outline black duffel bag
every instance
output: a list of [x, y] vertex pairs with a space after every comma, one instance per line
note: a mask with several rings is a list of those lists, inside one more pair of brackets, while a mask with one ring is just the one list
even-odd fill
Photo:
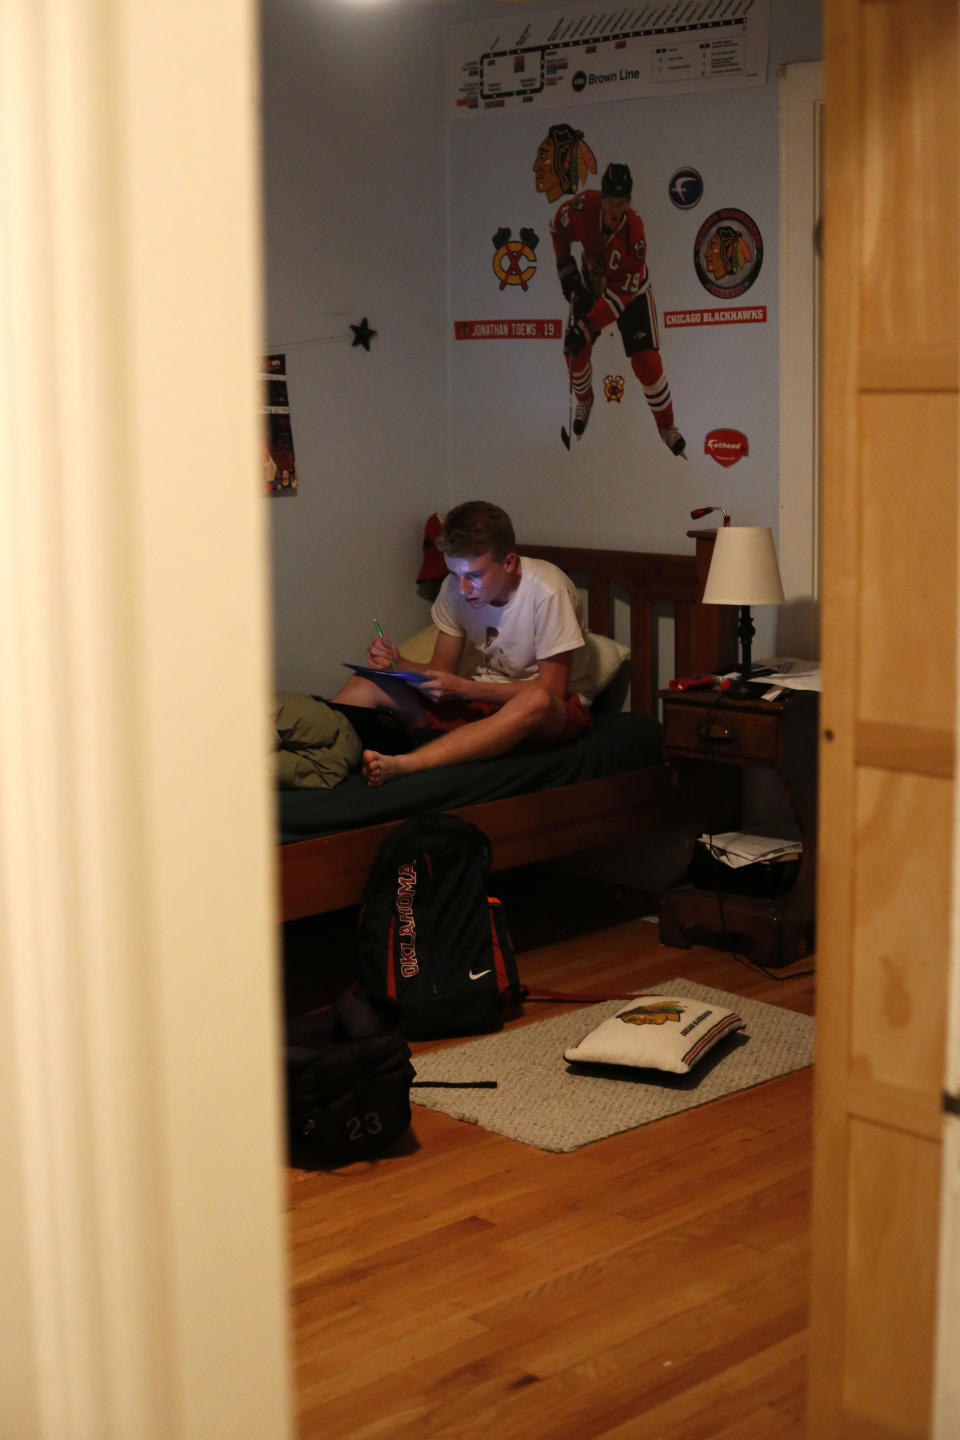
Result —
[[405, 1134], [411, 1124], [410, 1087], [415, 1074], [409, 1046], [398, 1029], [396, 1006], [389, 1001], [369, 999], [351, 987], [329, 1008], [287, 1019], [285, 1029], [286, 1097], [292, 1162], [307, 1169], [311, 1163], [342, 1164], [374, 1156]]

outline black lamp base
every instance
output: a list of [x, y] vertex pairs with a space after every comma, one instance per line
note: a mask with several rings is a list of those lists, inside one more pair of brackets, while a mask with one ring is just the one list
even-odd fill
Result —
[[740, 608], [738, 624], [738, 634], [741, 650], [741, 662], [739, 675], [731, 681], [726, 693], [727, 698], [740, 699], [755, 698], [763, 687], [751, 683], [752, 676], [758, 673], [752, 669], [752, 643], [755, 629], [749, 606], [743, 604]]
[[[755, 681], [748, 677], [741, 674], [731, 681], [724, 694], [726, 698], [737, 699], [755, 699], [764, 693], [769, 688], [767, 682], [759, 680]], [[758, 676], [764, 672], [755, 672], [751, 673]]]
[[731, 680], [725, 693], [726, 698], [737, 699], [753, 698], [755, 692], [754, 687], [746, 676], [742, 674]]

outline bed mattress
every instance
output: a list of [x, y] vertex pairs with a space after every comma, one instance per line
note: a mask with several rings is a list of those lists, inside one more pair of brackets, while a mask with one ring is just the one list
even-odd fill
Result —
[[352, 774], [330, 790], [289, 790], [279, 792], [279, 835], [282, 845], [362, 827], [400, 820], [419, 812], [447, 810], [642, 769], [662, 762], [661, 727], [655, 719], [640, 714], [616, 713], [596, 716], [592, 730], [578, 740], [565, 745], [539, 745], [528, 742], [503, 757], [439, 768], [401, 777], [377, 789], [367, 785], [360, 774]]

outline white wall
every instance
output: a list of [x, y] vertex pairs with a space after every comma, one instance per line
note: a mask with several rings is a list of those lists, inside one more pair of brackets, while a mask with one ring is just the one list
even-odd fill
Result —
[[[493, 487], [523, 533], [547, 541], [644, 549], [686, 550], [690, 508], [715, 502], [734, 512], [735, 523], [776, 523], [777, 386], [777, 96], [775, 83], [765, 87], [620, 101], [516, 114], [493, 113], [453, 123], [451, 131], [452, 270], [455, 317], [565, 318], [548, 225], [556, 207], [535, 192], [531, 164], [549, 124], [566, 119], [584, 131], [602, 172], [609, 160], [629, 163], [634, 183], [633, 206], [645, 223], [649, 271], [658, 310], [767, 305], [767, 323], [661, 330], [661, 354], [673, 396], [676, 423], [687, 439], [687, 461], [671, 455], [661, 441], [615, 325], [604, 330], [593, 351], [594, 407], [586, 433], [566, 451], [559, 436], [569, 411], [567, 374], [560, 341], [460, 341], [454, 345], [452, 397], [455, 500]], [[693, 240], [705, 216], [723, 206], [736, 206], [754, 218], [764, 237], [764, 257], [758, 280], [740, 300], [725, 303], [704, 291], [693, 269]], [[492, 268], [491, 234], [502, 224], [532, 227], [539, 236], [538, 269], [525, 294], [517, 285], [501, 291]], [[751, 453], [726, 470], [703, 453], [705, 432], [721, 425], [747, 433]], [[686, 213], [669, 203], [669, 177], [683, 164], [694, 164], [705, 178], [704, 198]], [[623, 401], [608, 404], [599, 391], [608, 371], [624, 377]], [[599, 174], [587, 183], [598, 189]]]
[[[362, 659], [375, 615], [397, 640], [429, 621], [428, 608], [414, 586], [425, 519], [448, 504], [447, 462], [445, 157], [440, 105], [445, 9], [416, 1], [360, 5], [344, 0], [266, 0], [262, 7], [263, 131], [268, 348], [286, 351], [300, 495], [266, 501], [272, 522], [276, 665], [278, 687], [332, 695], [347, 675], [340, 662]], [[369, 352], [352, 344], [351, 326], [366, 316], [377, 333]]]
[[[429, 618], [413, 586], [423, 522], [429, 512], [478, 495], [510, 509], [520, 534], [536, 540], [684, 551], [693, 506], [722, 503], [742, 523], [778, 524], [778, 64], [821, 56], [820, 0], [772, 0], [767, 83], [759, 88], [582, 105], [571, 118], [595, 145], [601, 171], [609, 159], [627, 160], [634, 172], [637, 207], [647, 224], [651, 274], [659, 310], [721, 305], [700, 286], [692, 266], [693, 235], [709, 211], [729, 204], [747, 210], [761, 227], [765, 249], [762, 273], [741, 303], [767, 305], [767, 324], [668, 331], [661, 338], [678, 424], [688, 438], [688, 462], [672, 457], [660, 441], [615, 333], [597, 348], [595, 379], [616, 368], [629, 388], [620, 407], [598, 400], [586, 437], [567, 454], [559, 439], [567, 417], [567, 381], [558, 341], [452, 341], [454, 319], [562, 316], [548, 231], [551, 207], [534, 189], [531, 162], [548, 125], [569, 117], [561, 110], [450, 121], [443, 39], [451, 25], [508, 13], [500, 0], [445, 5], [412, 0], [350, 5], [348, 0], [263, 0], [264, 140], [269, 344], [287, 350], [300, 497], [271, 501], [278, 684], [327, 694], [340, 683], [339, 661], [360, 655], [375, 613], [396, 638]], [[538, 232], [540, 268], [528, 294], [498, 291], [490, 236], [501, 226]], [[705, 432], [727, 425], [747, 432], [751, 455], [725, 470], [702, 452]], [[707, 189], [695, 211], [677, 212], [665, 197], [668, 177], [680, 163], [699, 166]], [[369, 353], [349, 347], [349, 326], [366, 314], [379, 333]], [[775, 616], [758, 614], [756, 654], [771, 653]]]
[[[765, 305], [766, 323], [665, 329], [661, 320], [661, 351], [678, 425], [687, 440], [687, 460], [674, 457], [661, 442], [615, 326], [605, 329], [593, 350], [594, 407], [586, 433], [565, 451], [559, 433], [569, 422], [568, 379], [558, 340], [457, 341], [452, 348], [452, 499], [487, 492], [513, 514], [519, 533], [544, 541], [671, 551], [689, 550], [690, 509], [709, 504], [723, 505], [739, 524], [770, 524], [777, 533], [779, 496], [778, 167], [779, 99], [777, 65], [820, 54], [820, 0], [773, 0], [767, 81], [759, 86], [531, 109], [448, 113], [450, 148], [451, 280], [453, 319], [566, 318], [548, 229], [557, 207], [536, 191], [531, 165], [549, 126], [564, 120], [580, 129], [596, 155], [598, 171], [582, 188], [596, 188], [608, 161], [629, 163], [634, 181], [633, 205], [645, 223], [649, 272], [658, 311]], [[701, 286], [693, 265], [694, 239], [706, 216], [725, 206], [746, 211], [759, 226], [765, 246], [762, 267], [753, 286], [738, 300], [716, 299]], [[492, 269], [492, 236], [500, 226], [533, 229], [539, 237], [536, 272], [527, 287], [501, 287]], [[733, 427], [748, 435], [749, 455], [725, 468], [704, 453], [705, 435], [715, 427]], [[670, 176], [683, 165], [696, 166], [704, 180], [704, 196], [695, 208], [682, 212], [668, 198]], [[760, 611], [756, 654], [771, 654], [776, 614]], [[625, 392], [621, 403], [604, 401], [601, 384], [606, 373], [623, 376]], [[497, 6], [463, 11], [463, 20], [497, 14]]]

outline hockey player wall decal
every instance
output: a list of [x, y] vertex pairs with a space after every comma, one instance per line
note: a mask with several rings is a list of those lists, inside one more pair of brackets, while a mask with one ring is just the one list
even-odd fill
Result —
[[[592, 351], [595, 340], [604, 328], [615, 322], [621, 334], [625, 355], [642, 387], [661, 439], [673, 455], [685, 457], [685, 439], [675, 424], [672, 400], [660, 353], [656, 311], [647, 266], [646, 238], [642, 219], [631, 207], [633, 180], [628, 165], [612, 162], [605, 170], [599, 190], [586, 190], [561, 204], [554, 213], [550, 226], [562, 292], [570, 307], [570, 319], [563, 342], [575, 406], [572, 431], [579, 438], [584, 434], [593, 404]], [[575, 243], [580, 247], [579, 266], [572, 250]]]

